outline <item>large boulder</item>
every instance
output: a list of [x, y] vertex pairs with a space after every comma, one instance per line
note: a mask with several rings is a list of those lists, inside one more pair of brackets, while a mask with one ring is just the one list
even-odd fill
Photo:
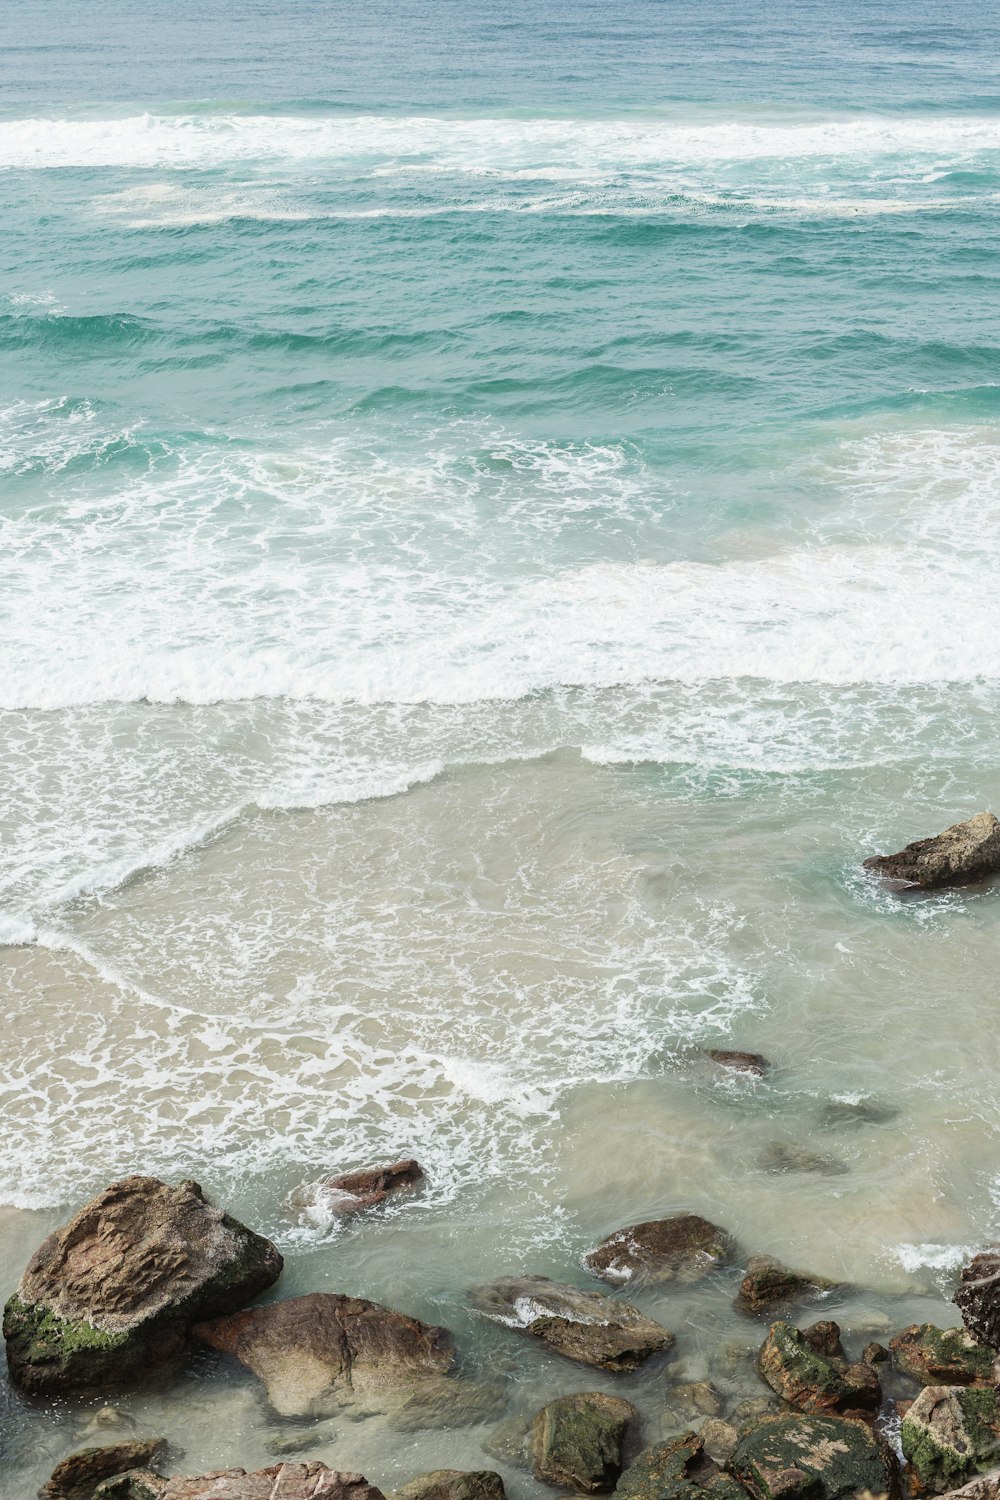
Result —
[[675, 1336], [630, 1305], [605, 1294], [583, 1290], [542, 1277], [508, 1278], [474, 1290], [470, 1295], [474, 1306], [495, 1322], [523, 1331], [543, 1341], [550, 1349], [577, 1362], [614, 1371], [629, 1371], [637, 1368], [656, 1353], [670, 1349]]
[[932, 1324], [911, 1325], [890, 1340], [890, 1348], [896, 1369], [926, 1385], [993, 1384], [995, 1353], [976, 1342], [961, 1328], [942, 1329]]
[[626, 1468], [615, 1490], [616, 1500], [746, 1500], [746, 1493], [739, 1483], [721, 1470], [708, 1455], [702, 1437], [691, 1431], [674, 1439], [646, 1449]]
[[415, 1159], [406, 1159], [390, 1164], [370, 1167], [349, 1173], [332, 1176], [296, 1189], [291, 1198], [292, 1206], [299, 1209], [320, 1210], [341, 1217], [348, 1217], [369, 1208], [379, 1206], [391, 1196], [410, 1191], [424, 1178], [424, 1171]]
[[819, 1413], [873, 1410], [878, 1407], [881, 1397], [879, 1376], [871, 1363], [850, 1364], [844, 1355], [836, 1323], [826, 1322], [801, 1330], [786, 1322], [778, 1321], [771, 1325], [768, 1337], [761, 1349], [758, 1362], [760, 1374], [770, 1387], [792, 1406], [802, 1411]]
[[331, 1470], [321, 1462], [281, 1463], [250, 1474], [241, 1468], [218, 1471], [199, 1476], [177, 1476], [166, 1478], [147, 1471], [138, 1471], [121, 1477], [131, 1488], [104, 1491], [96, 1500], [385, 1500], [381, 1492], [358, 1474]]
[[770, 1256], [760, 1255], [749, 1259], [735, 1304], [740, 1311], [756, 1314], [776, 1305], [792, 1301], [819, 1296], [834, 1289], [837, 1283], [809, 1273], [792, 1270]]
[[896, 1492], [895, 1461], [865, 1421], [840, 1417], [782, 1414], [758, 1418], [745, 1426], [727, 1467], [756, 1500], [847, 1500], [867, 1492], [873, 1496], [883, 1496]]
[[57, 1393], [133, 1383], [182, 1354], [190, 1326], [198, 1320], [234, 1310], [272, 1284], [282, 1271], [282, 1257], [273, 1244], [207, 1203], [198, 1184], [187, 1180], [174, 1188], [153, 1177], [133, 1176], [111, 1185], [79, 1211], [69, 1224], [49, 1235], [30, 1260], [16, 1292], [5, 1307], [3, 1324], [10, 1374], [15, 1384], [32, 1393]]
[[583, 1256], [583, 1264], [591, 1274], [618, 1285], [635, 1280], [658, 1283], [676, 1280], [687, 1283], [696, 1281], [715, 1267], [727, 1263], [734, 1256], [735, 1244], [729, 1233], [696, 1214], [684, 1214], [628, 1226], [615, 1232]]
[[964, 1325], [972, 1339], [994, 1350], [1000, 1349], [1000, 1249], [992, 1248], [975, 1256], [962, 1270], [960, 1285], [953, 1298], [961, 1313]]
[[493, 1471], [465, 1471], [445, 1469], [421, 1474], [391, 1493], [389, 1500], [505, 1500], [505, 1491], [501, 1476]]
[[532, 1468], [536, 1478], [555, 1486], [567, 1487], [575, 1492], [591, 1493], [613, 1489], [623, 1468], [623, 1447], [628, 1430], [639, 1419], [636, 1410], [628, 1401], [601, 1393], [565, 1395], [549, 1403], [537, 1413], [532, 1424], [531, 1441]]
[[327, 1415], [358, 1394], [369, 1402], [381, 1396], [407, 1397], [420, 1382], [437, 1379], [452, 1367], [456, 1355], [449, 1332], [363, 1299], [337, 1294], [314, 1293], [197, 1324], [191, 1332], [200, 1341], [235, 1358], [265, 1383], [268, 1397], [276, 1412], [284, 1416]]
[[940, 1494], [960, 1484], [994, 1464], [1000, 1441], [1000, 1399], [996, 1389], [973, 1386], [927, 1386], [904, 1414], [901, 1429], [901, 1443], [904, 1455], [912, 1466], [924, 1490]]
[[1000, 821], [992, 813], [983, 812], [962, 823], [952, 825], [939, 835], [913, 842], [896, 854], [872, 857], [864, 861], [864, 868], [889, 877], [925, 888], [930, 888], [979, 880], [1000, 869]]
[[104, 1480], [149, 1465], [163, 1445], [162, 1439], [129, 1441], [79, 1450], [61, 1461], [39, 1493], [39, 1500], [91, 1500], [96, 1487]]

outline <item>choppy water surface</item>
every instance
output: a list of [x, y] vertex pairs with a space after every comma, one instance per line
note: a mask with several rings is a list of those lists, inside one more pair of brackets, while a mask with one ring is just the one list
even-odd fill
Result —
[[[900, 902], [858, 872], [861, 858], [1000, 801], [997, 267], [1000, 142], [997, 35], [978, 7], [721, 10], [653, 5], [343, 7], [289, 3], [73, 7], [59, 0], [0, 15], [0, 642], [1, 1276], [5, 1295], [40, 1236], [95, 1189], [130, 1169], [191, 1176], [282, 1244], [287, 1288], [367, 1294], [454, 1328], [468, 1366], [508, 1380], [500, 1411], [526, 1412], [558, 1392], [610, 1385], [474, 1319], [465, 1288], [517, 1268], [585, 1281], [578, 1256], [603, 1231], [674, 1208], [705, 1212], [759, 1250], [853, 1284], [833, 1305], [858, 1343], [919, 1316], [944, 1320], [955, 1267], [1000, 1226], [995, 889]], [[404, 1432], [379, 1418], [292, 1429], [269, 1416], [255, 1386], [202, 1360], [169, 1386], [125, 1401], [126, 1425], [174, 1434], [185, 1470], [267, 1460], [284, 1441], [391, 1487], [424, 1468], [499, 1465], [518, 1500], [533, 1482], [481, 1449], [488, 1429]], [[762, 1336], [730, 1310], [735, 1270], [691, 1290], [636, 1294], [679, 1338], [673, 1373], [720, 1380], [730, 1410], [756, 1390], [753, 1373], [720, 1373], [718, 1345]], [[425, 1163], [425, 1192], [344, 1230], [284, 1207], [303, 1178], [405, 1153]], [[2, 1495], [20, 1500], [85, 1433], [93, 1408], [28, 1406], [6, 1395]], [[775, 1061], [768, 1083], [724, 1082], [696, 1059], [704, 1045], [751, 1046]], [[675, 1430], [660, 1368], [614, 1385], [641, 1405], [648, 1440]], [[770, 1171], [782, 1144], [826, 1160], [815, 1173]], [[851, 1123], [835, 1105], [872, 1101], [880, 1123]]]

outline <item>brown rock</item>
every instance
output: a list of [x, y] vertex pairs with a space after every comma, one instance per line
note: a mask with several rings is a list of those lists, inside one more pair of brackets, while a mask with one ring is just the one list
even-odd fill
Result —
[[674, 1344], [674, 1335], [639, 1312], [636, 1308], [602, 1293], [586, 1291], [542, 1277], [508, 1278], [474, 1290], [470, 1295], [474, 1306], [494, 1321], [537, 1337], [555, 1352], [581, 1363], [614, 1371], [632, 1371], [656, 1353], [668, 1350]]
[[889, 1342], [896, 1368], [926, 1385], [990, 1385], [994, 1383], [994, 1352], [977, 1343], [961, 1328], [942, 1329], [932, 1324], [909, 1325]]
[[302, 1208], [323, 1207], [342, 1218], [381, 1204], [391, 1195], [411, 1190], [426, 1174], [415, 1159], [406, 1159], [388, 1165], [376, 1166], [337, 1176], [297, 1189], [292, 1198], [293, 1205]]
[[993, 1469], [988, 1472], [978, 1475], [960, 1488], [947, 1493], [943, 1500], [1000, 1500], [1000, 1469]]
[[703, 1445], [704, 1451], [713, 1462], [719, 1465], [726, 1465], [737, 1445], [739, 1434], [738, 1427], [734, 1424], [717, 1417], [709, 1417], [701, 1425], [698, 1431], [698, 1435]]
[[4, 1326], [11, 1377], [31, 1393], [87, 1389], [133, 1382], [183, 1353], [189, 1326], [195, 1321], [235, 1309], [273, 1283], [282, 1270], [282, 1258], [273, 1244], [207, 1203], [199, 1186], [190, 1180], [172, 1188], [154, 1177], [133, 1176], [112, 1185], [87, 1204], [69, 1223], [49, 1236], [31, 1258], [17, 1291], [5, 1307]]
[[706, 1054], [708, 1058], [720, 1066], [734, 1072], [764, 1078], [770, 1071], [771, 1065], [768, 1059], [760, 1054], [735, 1050], [711, 1049]]
[[284, 1416], [328, 1414], [358, 1392], [368, 1401], [382, 1393], [409, 1395], [416, 1384], [440, 1376], [453, 1366], [455, 1354], [450, 1334], [443, 1328], [429, 1325], [366, 1300], [337, 1294], [316, 1293], [255, 1308], [195, 1326], [192, 1335], [214, 1348], [232, 1355], [265, 1382], [270, 1403]]
[[1000, 822], [992, 813], [982, 812], [965, 822], [952, 825], [939, 835], [913, 842], [897, 854], [872, 857], [864, 861], [864, 868], [889, 877], [925, 888], [968, 882], [984, 878], [1000, 869]]
[[694, 1282], [715, 1267], [730, 1261], [736, 1246], [731, 1235], [700, 1216], [685, 1214], [628, 1226], [614, 1232], [583, 1257], [583, 1264], [590, 1273], [614, 1284], [622, 1284], [634, 1280], [655, 1283], [671, 1281]]
[[995, 1350], [1000, 1349], [1000, 1250], [994, 1247], [976, 1256], [962, 1271], [960, 1285], [953, 1298], [960, 1311], [966, 1329], [973, 1340]]
[[818, 1296], [835, 1288], [838, 1284], [825, 1278], [789, 1269], [770, 1256], [755, 1256], [750, 1258], [735, 1304], [739, 1310], [751, 1313], [758, 1313], [777, 1304], [799, 1299]]
[[799, 1411], [826, 1414], [876, 1409], [882, 1398], [877, 1370], [865, 1363], [849, 1364], [841, 1347], [838, 1326], [830, 1322], [819, 1323], [806, 1330], [799, 1330], [786, 1322], [774, 1322], [760, 1352], [759, 1369], [763, 1379], [785, 1400]]
[[447, 1469], [430, 1472], [416, 1477], [393, 1492], [388, 1500], [505, 1500], [505, 1489], [500, 1475], [493, 1471], [464, 1471]]
[[167, 1482], [158, 1500], [385, 1500], [380, 1491], [358, 1474], [334, 1471], [321, 1462], [283, 1463], [250, 1474], [242, 1469], [232, 1469], [194, 1477], [172, 1477]]
[[40, 1500], [91, 1500], [95, 1487], [103, 1481], [113, 1476], [148, 1465], [163, 1446], [163, 1440], [158, 1439], [138, 1440], [79, 1450], [60, 1462], [40, 1492]]

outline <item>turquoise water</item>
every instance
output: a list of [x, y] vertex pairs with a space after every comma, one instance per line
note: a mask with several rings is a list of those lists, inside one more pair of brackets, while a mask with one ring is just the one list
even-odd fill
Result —
[[[1000, 24], [979, 6], [864, 6], [507, 5], [117, 4], [36, 0], [0, 13], [0, 981], [5, 1034], [0, 1226], [5, 1293], [43, 1230], [120, 1172], [188, 1174], [282, 1241], [291, 1287], [354, 1290], [450, 1323], [470, 1360], [516, 1358], [525, 1400], [549, 1396], [551, 1369], [493, 1344], [466, 1308], [464, 1286], [511, 1269], [571, 1276], [595, 1234], [669, 1208], [709, 1212], [742, 1242], [860, 1286], [845, 1319], [938, 1317], [963, 1256], [999, 1229], [995, 891], [899, 902], [858, 871], [861, 859], [1000, 801], [998, 252], [1000, 248]], [[209, 1397], [191, 1372], [134, 1419], [189, 1429], [189, 1465], [266, 1460], [273, 1435], [253, 1389], [216, 1373]], [[286, 1208], [291, 1188], [326, 1171], [414, 1152], [429, 1170], [423, 1196], [350, 1230]], [[448, 1436], [404, 1437], [358, 1422], [335, 1456], [386, 1486], [455, 1458]], [[726, 1279], [693, 1297], [644, 1303], [678, 1330], [684, 1367], [699, 1379], [731, 1318]], [[31, 1483], [79, 1437], [79, 1412], [14, 1410], [7, 1427]], [[775, 1059], [771, 1083], [734, 1091], [691, 1058], [704, 1044], [750, 1046]], [[806, 1145], [830, 1170], [775, 1175], [774, 1144]], [[878, 1126], [831, 1127], [829, 1105], [875, 1098]], [[461, 1438], [461, 1462], [482, 1465], [479, 1436]]]

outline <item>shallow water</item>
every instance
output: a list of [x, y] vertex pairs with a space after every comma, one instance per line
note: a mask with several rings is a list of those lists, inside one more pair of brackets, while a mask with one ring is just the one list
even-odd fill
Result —
[[[215, 1199], [277, 1239], [288, 1261], [281, 1293], [329, 1289], [368, 1295], [454, 1329], [467, 1369], [505, 1384], [495, 1412], [479, 1428], [406, 1431], [359, 1411], [309, 1425], [275, 1419], [254, 1384], [204, 1354], [166, 1386], [121, 1400], [125, 1429], [165, 1432], [178, 1470], [268, 1462], [282, 1442], [392, 1487], [425, 1468], [499, 1465], [515, 1500], [540, 1487], [481, 1447], [496, 1423], [568, 1390], [614, 1388], [638, 1401], [646, 1442], [681, 1428], [666, 1386], [712, 1373], [729, 1412], [761, 1388], [750, 1368], [719, 1374], [720, 1345], [760, 1343], [764, 1325], [732, 1312], [738, 1267], [691, 1287], [634, 1293], [679, 1338], [675, 1353], [636, 1376], [611, 1379], [561, 1362], [469, 1310], [467, 1288], [516, 1269], [587, 1282], [579, 1257], [605, 1231], [670, 1210], [702, 1211], [737, 1234], [743, 1256], [763, 1250], [849, 1284], [826, 1303], [856, 1347], [916, 1318], [946, 1322], [957, 1268], [998, 1230], [1000, 1167], [994, 998], [999, 902], [989, 886], [905, 901], [860, 872], [861, 859], [1000, 801], [996, 325], [1000, 121], [995, 20], [970, 8], [716, 9], [710, 34], [697, 7], [491, 6], [176, 5], [60, 4], [0, 15], [0, 265], [0, 989], [3, 1017], [0, 1292], [9, 1293], [35, 1243], [89, 1194], [129, 1170], [198, 1178]], [[31, 1405], [0, 1386], [0, 1497], [21, 1500], [88, 1432], [100, 1403]], [[414, 1153], [428, 1170], [423, 1192], [345, 1227], [288, 1209], [289, 1192], [323, 1173]], [[723, 1077], [698, 1054], [711, 1045], [753, 1048], [774, 1060], [765, 1083]], [[820, 1171], [773, 1171], [788, 1146], [819, 1156]], [[847, 1123], [835, 1105], [874, 1102], [881, 1123]]]

